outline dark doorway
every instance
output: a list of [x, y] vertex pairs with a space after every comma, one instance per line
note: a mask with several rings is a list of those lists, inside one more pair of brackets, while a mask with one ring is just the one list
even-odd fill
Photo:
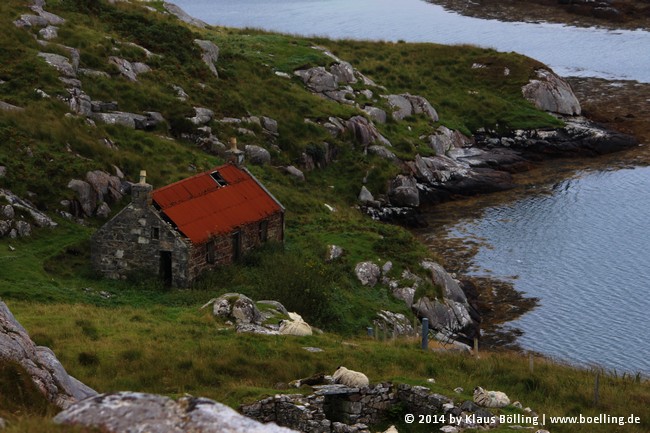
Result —
[[172, 255], [171, 251], [160, 251], [160, 267], [159, 274], [162, 280], [166, 286], [171, 286], [172, 282]]
[[241, 232], [239, 231], [235, 231], [232, 235], [232, 260], [235, 261], [239, 260], [241, 256]]

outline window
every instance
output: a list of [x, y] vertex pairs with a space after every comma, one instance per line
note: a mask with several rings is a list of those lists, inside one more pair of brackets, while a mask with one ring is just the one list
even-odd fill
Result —
[[268, 237], [268, 220], [264, 220], [259, 223], [259, 240], [262, 242], [266, 242]]
[[214, 264], [215, 262], [215, 244], [213, 240], [211, 240], [206, 243], [206, 262], [210, 264]]
[[210, 174], [210, 175], [213, 180], [219, 185], [221, 186], [225, 186], [228, 184], [227, 182], [221, 175], [218, 171], [215, 171]]
[[151, 230], [151, 238], [156, 240], [160, 239], [160, 231], [159, 227], [152, 227]]

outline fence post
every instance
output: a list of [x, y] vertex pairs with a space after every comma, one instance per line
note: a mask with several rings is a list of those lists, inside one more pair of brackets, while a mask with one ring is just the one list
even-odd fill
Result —
[[477, 337], [475, 337], [474, 340], [474, 353], [476, 358], [479, 359], [479, 341]]
[[532, 353], [529, 353], [529, 370], [531, 374], [534, 372], [534, 358]]
[[428, 323], [428, 318], [423, 318], [422, 321], [422, 339], [421, 346], [423, 350], [428, 350], [428, 332], [429, 328]]
[[594, 404], [596, 407], [599, 403], [599, 381], [600, 373], [599, 370], [596, 374], [595, 380], [594, 393]]

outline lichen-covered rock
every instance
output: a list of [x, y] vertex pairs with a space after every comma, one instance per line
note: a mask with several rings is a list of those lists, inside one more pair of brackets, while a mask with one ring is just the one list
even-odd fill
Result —
[[355, 275], [362, 285], [367, 286], [374, 287], [378, 283], [381, 273], [380, 267], [376, 264], [369, 261], [358, 263], [355, 267]]
[[46, 40], [50, 40], [54, 39], [58, 37], [58, 27], [50, 25], [47, 26], [39, 31], [39, 35], [42, 39]]
[[16, 320], [5, 304], [0, 300], [0, 358], [20, 364], [27, 372], [35, 384], [48, 400], [61, 408], [65, 408], [77, 401], [96, 394], [96, 392], [67, 374], [65, 370], [51, 350], [45, 347], [36, 346], [29, 336], [27, 332]]
[[30, 8], [35, 12], [41, 17], [46, 20], [48, 24], [55, 26], [59, 26], [64, 24], [67, 21], [61, 17], [57, 15], [44, 10], [42, 6], [34, 5]]
[[389, 105], [393, 110], [392, 115], [395, 120], [399, 121], [411, 115], [424, 113], [432, 122], [437, 122], [439, 119], [437, 112], [425, 98], [421, 96], [407, 94], [391, 95], [384, 96], [387, 100]]
[[414, 334], [414, 330], [411, 322], [404, 314], [391, 312], [392, 311], [382, 310], [377, 313], [377, 318], [373, 321], [374, 325], [383, 330], [383, 332], [393, 336], [408, 336]]
[[[97, 205], [97, 197], [91, 185], [83, 180], [73, 179], [68, 183], [67, 187], [75, 192], [75, 199], [79, 204], [85, 216], [91, 216], [93, 215]], [[80, 214], [75, 216], [81, 216]]]
[[208, 123], [213, 119], [214, 113], [213, 111], [207, 108], [199, 107], [194, 107], [195, 112], [195, 116], [189, 119], [193, 124], [198, 125], [204, 125]]
[[194, 43], [198, 45], [202, 51], [202, 56], [201, 58], [208, 67], [211, 72], [218, 78], [218, 72], [216, 68], [215, 64], [218, 60], [219, 54], [219, 49], [213, 42], [206, 40], [195, 39]]
[[526, 85], [522, 89], [523, 96], [534, 104], [538, 108], [547, 111], [568, 115], [579, 115], [581, 112], [581, 107], [579, 102], [568, 83], [550, 71], [545, 69], [536, 70], [537, 78], [532, 80]]
[[72, 64], [70, 63], [69, 59], [61, 55], [52, 53], [44, 53], [42, 52], [37, 55], [44, 59], [46, 63], [54, 68], [63, 75], [67, 77], [76, 77], [76, 71]]
[[121, 75], [122, 75], [126, 78], [131, 81], [136, 82], [138, 73], [136, 69], [132, 63], [125, 59], [114, 56], [109, 56], [109, 63], [115, 65], [119, 71]]
[[290, 433], [296, 431], [273, 424], [263, 424], [239, 414], [227, 406], [206, 398], [184, 397], [176, 401], [164, 396], [132, 392], [122, 392], [111, 394], [102, 394], [77, 403], [60, 413], [54, 418], [54, 422], [60, 424], [74, 424], [98, 428], [110, 433], [183, 433], [187, 432], [200, 433]]
[[306, 70], [298, 70], [293, 73], [300, 77], [308, 88], [315, 92], [320, 93], [328, 91], [334, 91], [338, 89], [338, 78], [333, 74], [329, 72], [323, 67], [316, 67]]
[[363, 108], [363, 111], [367, 113], [374, 122], [382, 124], [386, 123], [387, 119], [387, 114], [384, 110], [377, 107], [371, 106], [367, 106]]
[[358, 82], [354, 74], [354, 69], [350, 63], [345, 61], [341, 61], [334, 64], [330, 67], [330, 71], [333, 75], [337, 77], [339, 83], [346, 84], [352, 84]]
[[335, 260], [342, 256], [344, 251], [342, 247], [335, 245], [328, 245], [328, 249], [326, 257], [326, 261], [330, 262]]
[[121, 112], [115, 111], [117, 112], [103, 113], [92, 113], [92, 118], [107, 124], [115, 125], [119, 125], [134, 129], [146, 129], [142, 126], [147, 124], [147, 116], [133, 113]]
[[265, 165], [271, 163], [271, 157], [270, 152], [262, 147], [254, 145], [245, 145], [245, 151], [247, 160], [252, 164], [257, 165]]

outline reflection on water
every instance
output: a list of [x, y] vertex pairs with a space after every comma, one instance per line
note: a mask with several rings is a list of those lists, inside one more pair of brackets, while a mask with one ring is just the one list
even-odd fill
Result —
[[276, 31], [306, 35], [323, 35], [328, 37], [417, 42], [432, 42], [448, 44], [472, 44], [525, 54], [551, 66], [559, 74], [564, 75], [636, 80], [642, 82], [650, 82], [650, 57], [647, 52], [650, 45], [650, 32], [621, 30], [615, 32], [601, 29], [572, 27], [555, 24], [508, 23], [462, 16], [421, 0], [175, 0], [176, 3], [192, 15], [212, 24], [236, 27], [253, 27]]
[[514, 282], [516, 288], [541, 299], [541, 305], [513, 324], [526, 332], [519, 342], [525, 348], [583, 364], [596, 363], [615, 370], [650, 373], [650, 342], [646, 336], [650, 326], [650, 255], [647, 251], [650, 247], [650, 167], [607, 172], [592, 173], [552, 185], [551, 193], [526, 197], [515, 202], [486, 208], [481, 218], [462, 222], [449, 228], [450, 233], [484, 239], [489, 247], [482, 247], [474, 258], [474, 273], [480, 276], [491, 270], [491, 276], [499, 278], [518, 277]]

